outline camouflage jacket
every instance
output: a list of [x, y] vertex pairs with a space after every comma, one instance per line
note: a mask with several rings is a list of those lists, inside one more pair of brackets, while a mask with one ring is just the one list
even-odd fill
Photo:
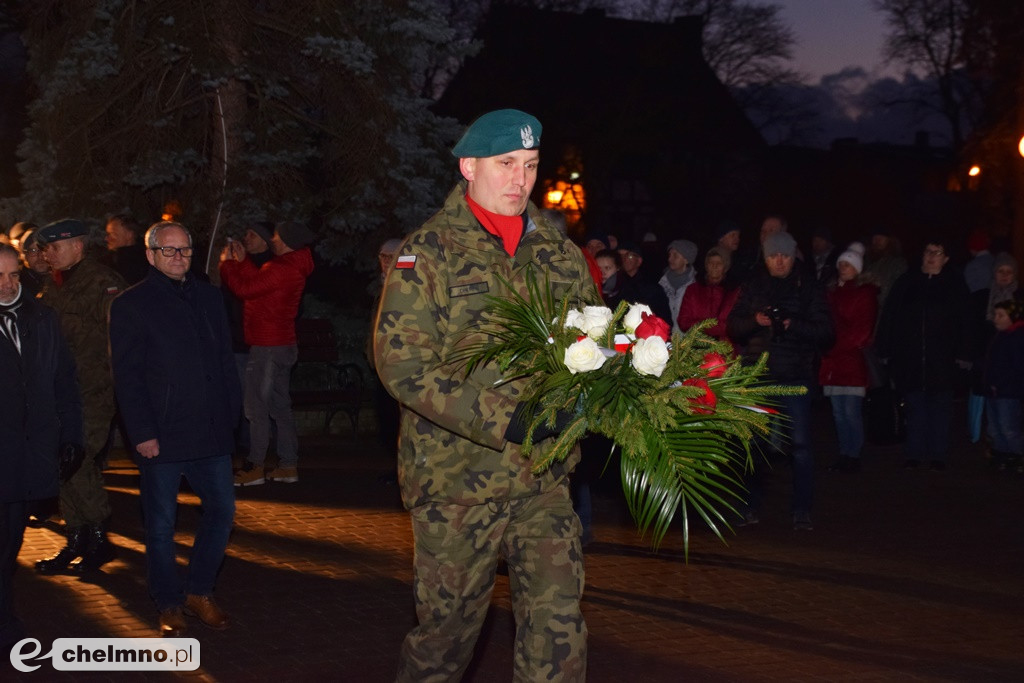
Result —
[[[525, 295], [524, 266], [532, 263], [541, 278], [546, 274], [557, 298], [570, 291], [592, 300], [596, 291], [581, 251], [546, 222], [531, 203], [528, 208], [529, 222], [514, 257], [508, 257], [499, 240], [485, 231], [465, 203], [465, 183], [460, 183], [449, 195], [442, 209], [405, 240], [387, 277], [377, 317], [375, 344], [376, 369], [385, 387], [402, 405], [397, 465], [404, 503], [409, 509], [432, 501], [469, 505], [520, 498], [549, 490], [559, 483], [578, 460], [578, 453], [535, 477], [519, 446], [503, 439], [522, 388], [521, 381], [495, 385], [500, 376], [495, 367], [482, 367], [467, 376], [463, 365], [450, 362], [457, 349], [480, 340], [480, 335], [466, 336], [482, 322], [487, 296], [499, 296], [504, 286], [497, 278], [499, 274]], [[550, 447], [551, 441], [535, 444], [535, 455]]]
[[126, 287], [123, 278], [115, 271], [87, 256], [74, 267], [62, 273], [62, 285], [51, 281], [41, 296], [42, 301], [56, 310], [59, 314], [62, 332], [68, 343], [77, 366], [79, 381], [84, 401], [94, 396], [104, 398], [113, 406], [113, 389], [108, 350], [108, 315], [111, 302]]

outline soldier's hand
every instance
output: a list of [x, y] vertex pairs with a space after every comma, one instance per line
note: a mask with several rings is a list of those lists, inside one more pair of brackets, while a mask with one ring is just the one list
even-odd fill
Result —
[[81, 445], [73, 443], [65, 443], [60, 445], [58, 454], [59, 480], [62, 484], [66, 482], [80, 469], [85, 457], [85, 450]]
[[[505, 434], [505, 440], [521, 445], [525, 440], [529, 426], [533, 419], [542, 409], [538, 405], [532, 415], [526, 415], [526, 403], [518, 403]], [[574, 413], [566, 411], [557, 411], [554, 426], [550, 427], [544, 421], [534, 431], [532, 437], [533, 442], [536, 443], [559, 434], [570, 424], [575, 417]]]
[[144, 458], [150, 459], [158, 456], [160, 451], [158, 439], [155, 438], [141, 443], [136, 446], [137, 452]]

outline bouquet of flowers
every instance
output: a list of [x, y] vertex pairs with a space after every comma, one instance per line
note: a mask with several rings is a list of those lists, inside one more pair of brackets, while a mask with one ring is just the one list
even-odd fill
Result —
[[497, 363], [506, 381], [525, 379], [525, 414], [532, 415], [523, 452], [532, 453], [532, 433], [543, 424], [553, 427], [559, 414], [572, 414], [569, 424], [556, 438], [556, 445], [533, 463], [533, 471], [542, 472], [555, 461], [565, 459], [586, 433], [603, 434], [621, 451], [621, 473], [627, 504], [642, 536], [650, 530], [654, 548], [661, 543], [678, 509], [682, 511], [685, 548], [689, 539], [688, 509], [695, 509], [721, 539], [720, 525], [729, 526], [723, 512], [737, 513], [733, 503], [742, 501], [741, 473], [752, 464], [750, 444], [754, 436], [771, 433], [771, 396], [800, 393], [803, 388], [769, 385], [763, 380], [768, 354], [748, 368], [733, 359], [730, 345], [708, 336], [703, 330], [715, 323], [707, 320], [683, 334], [670, 337], [671, 325], [653, 315], [647, 305], [623, 303], [614, 311], [602, 306], [583, 306], [567, 297], [557, 302], [546, 282], [542, 288], [533, 272], [526, 274], [528, 296], [519, 296], [509, 284], [507, 297], [490, 297], [482, 330], [490, 340], [468, 345], [459, 358], [467, 363], [467, 373], [484, 364]]

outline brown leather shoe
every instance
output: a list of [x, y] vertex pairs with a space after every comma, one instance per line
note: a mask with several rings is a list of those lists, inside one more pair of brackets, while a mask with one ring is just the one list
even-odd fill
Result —
[[181, 605], [159, 611], [159, 618], [160, 634], [164, 637], [180, 637], [185, 633], [187, 626]]
[[229, 620], [228, 615], [215, 602], [211, 596], [190, 594], [185, 597], [185, 613], [198, 619], [205, 625], [211, 628], [219, 630], [227, 628]]

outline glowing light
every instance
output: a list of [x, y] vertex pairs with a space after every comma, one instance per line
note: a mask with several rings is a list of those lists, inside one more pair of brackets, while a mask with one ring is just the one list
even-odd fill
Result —
[[547, 191], [546, 198], [549, 203], [556, 206], [561, 203], [564, 193], [562, 190], [555, 189]]
[[1024, 157], [1024, 136], [1022, 136], [1018, 144], [1018, 150], [1022, 157], [1023, 155]]
[[981, 169], [978, 165], [974, 165], [968, 170], [968, 175], [972, 177], [976, 177], [981, 174]]

